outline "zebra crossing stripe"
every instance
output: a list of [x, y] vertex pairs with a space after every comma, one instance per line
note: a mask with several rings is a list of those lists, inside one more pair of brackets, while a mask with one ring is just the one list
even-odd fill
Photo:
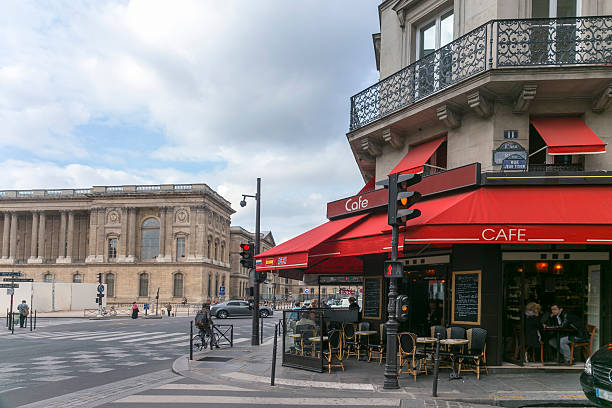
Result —
[[[309, 397], [305, 398], [285, 397], [255, 397], [251, 396], [248, 399], [248, 405], [277, 405], [298, 406], [302, 405], [328, 407], [329, 406], [381, 406], [398, 407], [400, 399], [380, 398], [373, 398]], [[245, 402], [245, 396], [222, 396], [200, 395], [144, 395], [132, 395], [113, 401], [113, 403], [134, 404], [174, 404], [230, 404], [243, 405]]]
[[[126, 333], [126, 334], [118, 336], [113, 336], [113, 337], [96, 340], [94, 341], [102, 342], [106, 342], [124, 339], [128, 338], [143, 337], [147, 337], [154, 334], [160, 334], [165, 332], [153, 332], [149, 333], [139, 332], [132, 332], [128, 334], [128, 332], [119, 332], [122, 333]], [[142, 339], [137, 339], [140, 340]]]
[[151, 344], [153, 345], [166, 343], [174, 341], [185, 340], [189, 337], [183, 334], [182, 335], [178, 335], [178, 336], [173, 338], [160, 340], [149, 342], [146, 343]]
[[[162, 334], [154, 336], [150, 336], [148, 332], [147, 335], [147, 339], [155, 339], [160, 338], [173, 336], [177, 336], [177, 333], [170, 333]], [[134, 339], [126, 340], [122, 340], [121, 343], [130, 343], [144, 340], [141, 338], [132, 338]], [[154, 344], [150, 342], [146, 343], [152, 344]], [[141, 337], [143, 336], [138, 336]]]

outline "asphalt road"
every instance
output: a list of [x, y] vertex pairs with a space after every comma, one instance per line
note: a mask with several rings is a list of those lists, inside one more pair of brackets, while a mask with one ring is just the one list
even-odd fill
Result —
[[[189, 323], [193, 316], [158, 319], [140, 319], [134, 320], [127, 318], [99, 321], [57, 318], [38, 319], [37, 328], [34, 332], [16, 327], [14, 336], [3, 326], [0, 335], [0, 407], [35, 406], [47, 407], [58, 406], [86, 406], [87, 401], [92, 400], [90, 407], [106, 400], [112, 401], [124, 387], [126, 393], [135, 393], [150, 388], [152, 384], [161, 386], [169, 382], [183, 380], [170, 371], [172, 363], [178, 356], [189, 353]], [[237, 344], [250, 341], [251, 329], [251, 320], [247, 318], [232, 318], [224, 320], [216, 320], [216, 324], [234, 324], [234, 340]], [[266, 319], [264, 332], [271, 336], [278, 316]], [[68, 405], [63, 397], [71, 394], [75, 404], [80, 398], [84, 404]]]

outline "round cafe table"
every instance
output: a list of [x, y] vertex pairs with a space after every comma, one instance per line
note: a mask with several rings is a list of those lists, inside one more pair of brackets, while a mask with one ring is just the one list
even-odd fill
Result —
[[361, 339], [364, 337], [368, 337], [377, 333], [377, 331], [371, 330], [364, 330], [360, 331], [356, 331], [355, 334], [356, 335], [361, 336], [359, 337], [360, 341], [360, 347], [358, 348], [357, 355], [358, 360], [360, 360], [360, 354], [361, 346], [363, 346], [362, 341]]
[[[466, 339], [442, 339], [439, 343], [449, 346], [461, 346], [461, 352], [463, 352], [463, 347], [470, 342]], [[449, 354], [452, 361], [453, 370], [449, 376], [449, 380], [458, 379], [462, 378], [457, 374], [457, 365], [458, 359], [455, 355], [455, 353], [451, 351]]]
[[436, 342], [437, 340], [436, 338], [430, 337], [417, 337], [417, 343], [426, 344], [432, 344]]

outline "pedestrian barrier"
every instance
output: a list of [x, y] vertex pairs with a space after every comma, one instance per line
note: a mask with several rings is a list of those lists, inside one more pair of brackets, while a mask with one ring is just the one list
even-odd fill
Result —
[[217, 333], [217, 344], [220, 346], [229, 344], [230, 347], [233, 347], [233, 324], [228, 325], [213, 325], [213, 333]]

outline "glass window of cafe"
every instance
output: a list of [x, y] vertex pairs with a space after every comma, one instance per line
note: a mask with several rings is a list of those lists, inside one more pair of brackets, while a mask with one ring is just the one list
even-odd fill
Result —
[[[593, 345], [593, 351], [599, 347], [598, 330], [600, 323], [600, 296], [602, 265], [596, 262], [580, 261], [548, 261], [536, 262], [504, 262], [504, 298], [503, 319], [504, 359], [513, 363], [540, 362], [540, 346], [544, 346], [544, 362], [555, 360], [557, 351], [548, 345], [554, 335], [544, 328], [558, 325], [559, 320], [553, 315], [551, 308], [556, 305], [565, 313], [572, 326], [580, 327], [588, 337], [588, 325], [596, 327]], [[579, 332], [566, 332], [563, 336], [580, 336]], [[578, 357], [580, 361], [581, 353], [574, 352], [574, 358]]]

